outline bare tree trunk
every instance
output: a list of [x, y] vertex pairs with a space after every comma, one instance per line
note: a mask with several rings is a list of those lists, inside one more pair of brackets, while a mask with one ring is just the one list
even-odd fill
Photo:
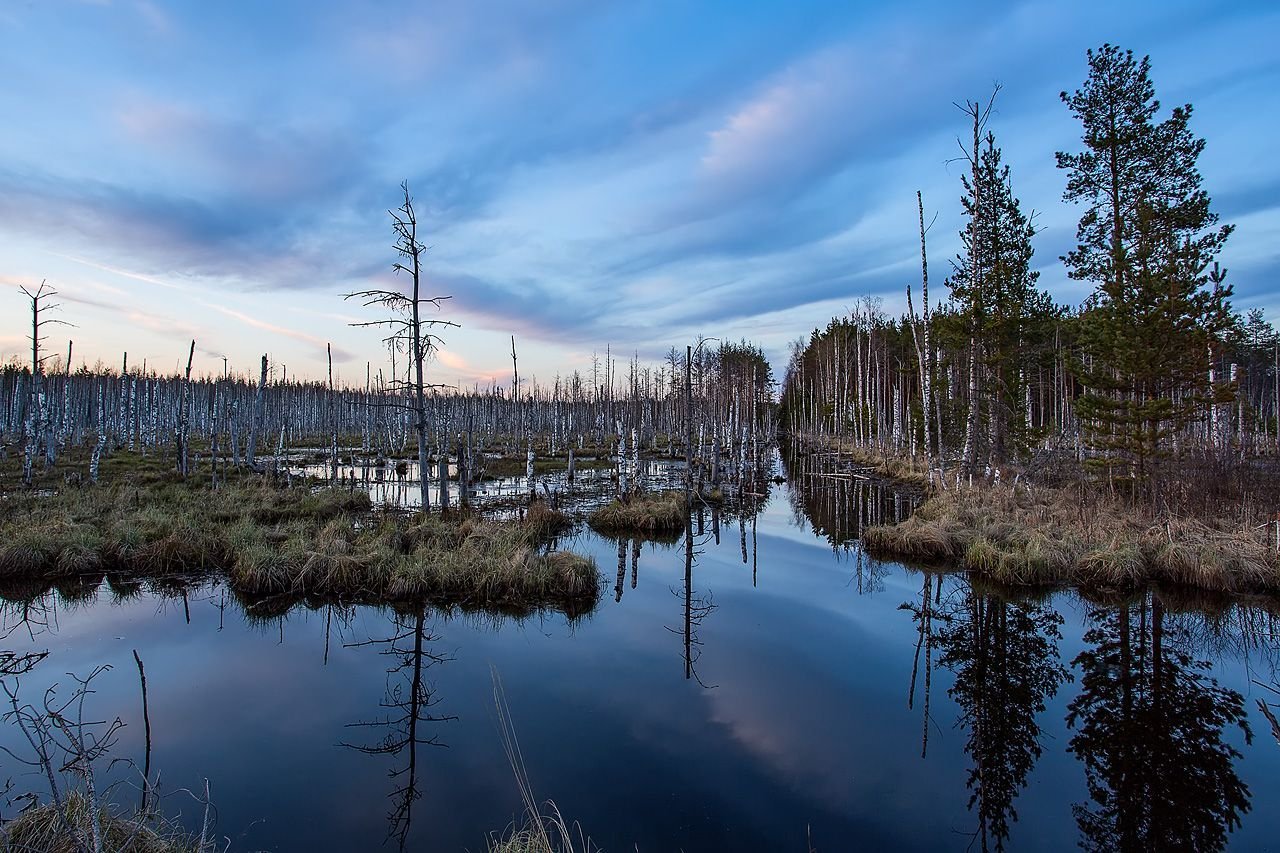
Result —
[[326, 398], [326, 407], [328, 411], [328, 418], [330, 433], [330, 484], [336, 484], [338, 472], [338, 454], [337, 413], [334, 404], [334, 387], [331, 344], [327, 343], [326, 347], [328, 367], [328, 394]]
[[968, 361], [969, 365], [969, 379], [968, 384], [969, 396], [966, 423], [965, 441], [962, 456], [966, 471], [971, 474], [976, 462], [978, 425], [980, 412], [978, 396], [978, 344], [975, 336], [971, 334], [969, 345]]
[[[923, 323], [920, 336], [915, 336], [917, 355], [921, 374], [922, 408], [924, 439], [930, 481], [933, 479], [935, 452], [940, 470], [942, 450], [940, 402], [935, 397], [932, 385], [933, 359], [931, 340], [931, 318], [927, 287], [928, 277], [926, 242], [926, 231], [923, 215], [922, 193], [917, 190], [917, 196], [922, 268], [922, 295]], [[909, 311], [914, 316], [914, 310], [910, 308], [910, 286], [907, 290]], [[930, 429], [931, 421], [934, 429]]]
[[106, 441], [105, 426], [105, 395], [103, 386], [99, 384], [97, 404], [97, 440], [92, 453], [90, 465], [90, 479], [95, 485], [98, 481], [101, 453]]
[[693, 437], [691, 375], [692, 347], [687, 345], [686, 349], [685, 370], [685, 426], [686, 430], [685, 453], [685, 480], [686, 502], [690, 503], [692, 494], [692, 449]]
[[180, 395], [177, 459], [179, 473], [184, 479], [189, 473], [189, 458], [188, 449], [189, 427], [190, 391], [190, 377], [196, 341], [192, 340]]
[[254, 417], [248, 441], [247, 464], [250, 468], [256, 468], [256, 451], [258, 434], [263, 430], [264, 410], [264, 392], [267, 375], [268, 361], [267, 355], [261, 356], [261, 364], [260, 377], [255, 396], [254, 411]]

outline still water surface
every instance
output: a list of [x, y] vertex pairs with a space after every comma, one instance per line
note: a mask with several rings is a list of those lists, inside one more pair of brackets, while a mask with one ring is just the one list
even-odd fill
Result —
[[[908, 512], [914, 498], [857, 478], [787, 465], [788, 484], [772, 486], [755, 516], [702, 517], [695, 531], [695, 559], [686, 585], [686, 545], [607, 539], [584, 530], [560, 545], [595, 556], [607, 581], [598, 608], [575, 621], [554, 613], [521, 621], [456, 613], [296, 607], [281, 617], [243, 611], [216, 583], [179, 595], [153, 590], [120, 602], [107, 583], [82, 604], [45, 596], [46, 612], [8, 637], [7, 646], [51, 652], [21, 686], [29, 699], [50, 682], [109, 663], [90, 702], [94, 715], [128, 723], [113, 754], [143, 762], [143, 729], [133, 648], [147, 664], [154, 767], [161, 772], [166, 810], [198, 829], [199, 807], [179, 790], [211, 785], [219, 832], [238, 850], [484, 850], [486, 834], [509, 825], [521, 808], [516, 781], [504, 755], [494, 708], [494, 673], [500, 677], [536, 796], [550, 799], [607, 851], [868, 850], [1274, 849], [1280, 834], [1280, 749], [1257, 701], [1276, 703], [1277, 620], [1260, 609], [1236, 606], [1205, 611], [1181, 598], [1148, 594], [1122, 605], [1095, 605], [1068, 591], [1023, 601], [976, 589], [963, 575], [935, 575], [865, 558], [853, 542], [860, 524]], [[24, 789], [39, 782], [6, 758], [1, 769]], [[6, 725], [0, 743], [18, 750], [17, 733]], [[23, 610], [10, 604], [4, 618], [13, 628]]]

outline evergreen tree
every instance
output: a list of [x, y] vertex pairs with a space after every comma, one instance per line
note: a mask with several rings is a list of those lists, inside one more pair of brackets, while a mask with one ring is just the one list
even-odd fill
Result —
[[1077, 407], [1089, 428], [1089, 442], [1104, 458], [1126, 460], [1140, 479], [1147, 474], [1152, 458], [1168, 449], [1166, 439], [1195, 416], [1209, 400], [1208, 361], [1213, 334], [1229, 315], [1230, 286], [1207, 287], [1209, 265], [1230, 234], [1231, 226], [1218, 226], [1196, 164], [1205, 143], [1190, 132], [1191, 105], [1176, 107], [1165, 121], [1155, 121], [1160, 109], [1149, 75], [1149, 58], [1135, 59], [1133, 53], [1108, 44], [1088, 54], [1089, 74], [1081, 90], [1060, 96], [1083, 126], [1083, 152], [1057, 154], [1058, 166], [1069, 173], [1064, 200], [1088, 205], [1077, 229], [1078, 246], [1064, 258], [1071, 277], [1096, 283], [1083, 316], [1082, 356], [1075, 368], [1086, 390]]
[[[1030, 269], [1035, 229], [1013, 192], [1009, 167], [1004, 164], [993, 133], [987, 133], [972, 174], [962, 177], [964, 192], [961, 202], [970, 224], [960, 233], [965, 248], [954, 263], [953, 273], [947, 282], [969, 328], [971, 345], [981, 350], [981, 355], [970, 360], [970, 369], [974, 371], [968, 413], [969, 422], [976, 425], [985, 417], [987, 450], [991, 464], [1026, 451], [1031, 445], [1026, 400], [1027, 378], [1054, 310], [1049, 297], [1035, 287], [1039, 273]], [[976, 462], [980, 440], [975, 433], [972, 440], [966, 435], [966, 465]], [[987, 413], [980, 411], [985, 402]]]

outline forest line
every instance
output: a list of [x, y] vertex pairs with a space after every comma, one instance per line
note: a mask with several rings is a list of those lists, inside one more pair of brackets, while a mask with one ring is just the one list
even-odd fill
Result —
[[962, 144], [967, 171], [961, 178], [962, 247], [943, 282], [947, 298], [930, 303], [924, 202], [918, 195], [921, 249], [920, 314], [909, 283], [906, 314], [890, 318], [876, 298], [864, 297], [853, 311], [795, 343], [784, 373], [779, 423], [795, 437], [853, 443], [879, 452], [927, 458], [931, 478], [998, 477], [1002, 464], [1026, 465], [1064, 455], [1143, 489], [1173, 472], [1161, 462], [1195, 455], [1239, 459], [1280, 453], [1277, 407], [1280, 390], [1280, 337], [1258, 308], [1241, 315], [1231, 307], [1232, 286], [1218, 258], [1233, 228], [1219, 223], [1196, 165], [1206, 142], [1191, 131], [1192, 105], [1178, 106], [1162, 118], [1146, 58], [1107, 44], [1089, 55], [1089, 74], [1081, 88], [1061, 98], [1082, 126], [1082, 149], [1055, 155], [1067, 181], [1063, 199], [1081, 209], [1076, 247], [1062, 259], [1071, 278], [1094, 285], [1093, 293], [1078, 308], [1056, 304], [1033, 270], [1035, 226], [1013, 191], [1013, 179], [990, 125], [994, 99], [964, 103], [968, 132]]

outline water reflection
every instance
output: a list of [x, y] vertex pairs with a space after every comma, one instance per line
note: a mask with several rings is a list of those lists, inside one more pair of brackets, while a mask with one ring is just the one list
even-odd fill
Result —
[[921, 496], [918, 490], [898, 486], [873, 478], [857, 466], [841, 461], [834, 454], [808, 453], [785, 449], [782, 456], [789, 487], [788, 494], [794, 525], [808, 529], [838, 552], [859, 551], [857, 543], [863, 529], [869, 526], [895, 523], [909, 516], [920, 502]]
[[908, 693], [907, 710], [914, 709], [922, 648], [924, 652], [924, 672], [921, 747], [921, 758], [927, 757], [928, 740], [931, 722], [930, 708], [932, 695], [933, 649], [937, 641], [934, 625], [934, 616], [941, 594], [943, 577], [932, 572], [922, 572], [923, 582], [918, 602], [908, 602], [900, 605], [899, 609], [909, 611], [916, 626], [916, 641]]
[[426, 670], [453, 659], [448, 655], [432, 651], [429, 645], [440, 640], [426, 625], [426, 606], [420, 606], [410, 614], [396, 613], [392, 619], [393, 634], [388, 637], [344, 644], [346, 648], [377, 647], [380, 655], [390, 658], [384, 695], [379, 704], [380, 716], [348, 724], [348, 729], [382, 731], [382, 735], [371, 742], [343, 742], [345, 746], [367, 755], [392, 757], [393, 765], [387, 774], [392, 781], [392, 789], [388, 796], [392, 804], [387, 816], [387, 839], [396, 841], [400, 850], [404, 850], [411, 830], [414, 805], [422, 796], [418, 775], [418, 750], [419, 746], [444, 747], [440, 733], [433, 725], [458, 719], [456, 715], [437, 714], [433, 710], [441, 701], [433, 682], [426, 677]]
[[1159, 850], [1220, 850], [1226, 845], [1227, 837], [1250, 809], [1250, 791], [1235, 770], [1241, 753], [1224, 739], [1228, 728], [1239, 727], [1247, 744], [1252, 739], [1241, 694], [1206, 674], [1210, 664], [1195, 660], [1187, 650], [1188, 633], [1168, 621], [1159, 595], [1146, 594], [1137, 602], [1092, 611], [1084, 639], [1089, 645], [1072, 663], [1080, 671], [1081, 689], [1069, 706], [1068, 725], [1075, 731], [1068, 748], [1083, 762], [1090, 799], [1072, 807], [1086, 849], [1116, 851]]
[[1017, 813], [1013, 803], [1042, 754], [1040, 716], [1062, 683], [1071, 677], [1058, 655], [1063, 617], [1055, 610], [1030, 601], [1011, 601], [981, 591], [966, 579], [960, 579], [941, 606], [938, 632], [939, 664], [955, 674], [948, 694], [957, 706], [957, 725], [968, 731], [964, 750], [970, 761], [966, 784], [970, 792], [968, 806], [979, 821], [974, 837], [981, 849], [1003, 851]]
[[686, 680], [693, 680], [703, 687], [710, 687], [698, 675], [696, 665], [702, 654], [702, 641], [699, 635], [699, 630], [703, 622], [716, 608], [710, 592], [695, 594], [693, 583], [693, 571], [698, 551], [695, 546], [692, 518], [686, 519], [684, 558], [684, 583], [682, 595], [683, 611], [683, 644], [684, 676]]
[[[616, 472], [611, 466], [597, 467], [595, 457], [578, 457], [578, 466], [572, 478], [564, 468], [536, 474], [531, 483], [525, 474], [487, 475], [481, 468], [466, 486], [459, 482], [456, 463], [448, 466], [448, 479], [440, 479], [435, 470], [436, 463], [430, 463], [428, 478], [437, 508], [446, 505], [459, 506], [465, 504], [487, 511], [509, 510], [527, 504], [532, 491], [551, 495], [567, 509], [584, 512], [609, 502], [617, 493]], [[289, 474], [321, 481], [329, 480], [339, 488], [366, 491], [375, 505], [417, 510], [421, 499], [420, 467], [416, 459], [358, 458], [345, 452], [336, 470], [327, 462], [304, 459], [288, 465]], [[642, 458], [637, 473], [647, 489], [657, 490], [679, 488], [683, 481], [683, 462], [659, 458]]]
[[[1250, 804], [1278, 791], [1280, 751], [1268, 738], [1246, 750], [1248, 726], [1265, 733], [1280, 710], [1276, 615], [1260, 607], [1148, 594], [1127, 603], [1087, 604], [1069, 591], [1029, 600], [955, 574], [921, 573], [865, 558], [851, 538], [868, 520], [890, 520], [912, 500], [866, 480], [804, 476], [801, 465], [785, 489], [761, 482], [744, 489], [744, 505], [697, 505], [685, 527], [663, 541], [580, 532], [571, 547], [596, 558], [618, 603], [574, 619], [555, 613], [479, 625], [426, 607], [401, 611], [287, 596], [243, 601], [217, 583], [175, 577], [141, 582], [114, 577], [4, 591], [22, 598], [2, 608], [14, 654], [51, 647], [54, 660], [38, 664], [30, 683], [113, 658], [119, 672], [135, 646], [146, 661], [158, 731], [156, 766], [176, 784], [191, 785], [207, 775], [235, 849], [377, 849], [377, 837], [404, 849], [475, 849], [520, 812], [518, 796], [493, 723], [490, 664], [503, 672], [519, 715], [523, 749], [539, 788], [606, 849], [804, 849], [807, 825], [817, 850], [845, 849], [855, 837], [868, 849], [1217, 849], [1265, 849], [1280, 829], [1280, 818]], [[137, 708], [137, 680], [104, 686], [103, 713], [123, 714]]]

